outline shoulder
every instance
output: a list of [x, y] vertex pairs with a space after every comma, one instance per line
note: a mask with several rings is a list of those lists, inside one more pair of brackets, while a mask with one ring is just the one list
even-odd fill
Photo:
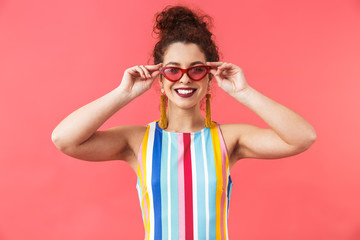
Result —
[[237, 134], [240, 134], [248, 130], [252, 126], [248, 124], [235, 123], [237, 124], [218, 124], [224, 138], [231, 139], [238, 139], [239, 135]]
[[114, 131], [115, 138], [115, 142], [119, 143], [119, 142], [123, 137], [126, 143], [126, 147], [124, 147], [123, 151], [119, 152], [117, 159], [122, 159], [126, 161], [133, 169], [136, 173], [136, 165], [138, 152], [147, 129], [147, 126], [135, 125], [121, 125], [123, 126], [118, 126], [111, 129]]
[[220, 128], [223, 133], [226, 132], [230, 132], [234, 131], [238, 132], [245, 131], [250, 128], [251, 128], [252, 125], [240, 123], [223, 124], [219, 124], [221, 123], [218, 124]]
[[239, 123], [234, 123], [236, 124], [218, 124], [226, 146], [228, 151], [229, 158], [233, 161], [235, 161], [239, 160], [238, 151], [240, 147], [240, 138], [245, 135], [248, 131], [252, 129], [252, 125]]
[[128, 139], [129, 145], [133, 147], [135, 153], [137, 153], [138, 150], [144, 138], [147, 131], [152, 132], [153, 132], [160, 129], [157, 124], [157, 121], [153, 121], [144, 126], [136, 125], [124, 126], [122, 127], [126, 127], [128, 132]]
[[115, 127], [117, 128], [119, 133], [126, 134], [129, 147], [133, 150], [134, 153], [138, 153], [136, 151], [140, 145], [145, 134], [148, 126], [134, 125], [127, 125], [123, 126]]

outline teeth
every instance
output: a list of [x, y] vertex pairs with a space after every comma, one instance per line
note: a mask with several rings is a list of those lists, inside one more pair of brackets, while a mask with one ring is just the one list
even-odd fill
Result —
[[189, 94], [193, 92], [195, 90], [189, 90], [177, 89], [177, 92], [181, 94]]

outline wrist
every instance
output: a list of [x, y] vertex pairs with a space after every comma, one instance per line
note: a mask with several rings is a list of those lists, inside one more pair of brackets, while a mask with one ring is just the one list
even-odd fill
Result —
[[253, 87], [247, 86], [246, 88], [234, 94], [233, 97], [239, 101], [240, 102], [244, 104], [245, 103], [249, 100], [252, 94], [254, 93], [255, 89], [251, 88]]
[[116, 96], [117, 95], [130, 100], [130, 101], [134, 99], [135, 98], [137, 97], [135, 96], [133, 96], [132, 92], [127, 91], [123, 88], [120, 86], [119, 86], [112, 91], [116, 92]]

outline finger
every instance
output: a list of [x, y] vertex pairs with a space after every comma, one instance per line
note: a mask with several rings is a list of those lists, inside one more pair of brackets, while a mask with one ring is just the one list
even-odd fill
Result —
[[160, 74], [160, 71], [155, 71], [151, 73], [151, 78], [155, 78], [154, 79]]
[[223, 62], [206, 62], [210, 64], [209, 65], [214, 67], [214, 69], [211, 69], [210, 72], [217, 76], [221, 75], [221, 74], [225, 68], [228, 64], [229, 63]]
[[219, 67], [218, 68], [219, 74], [222, 74], [223, 72], [227, 73], [225, 72], [230, 71], [234, 68], [233, 64], [229, 63], [225, 63]]
[[141, 77], [141, 75], [138, 71], [136, 67], [136, 66], [129, 68], [125, 71], [134, 76], [136, 76], [140, 75]]
[[210, 69], [210, 74], [211, 72], [214, 76], [217, 72], [217, 69]]
[[222, 80], [223, 82], [222, 76], [221, 78], [220, 74], [216, 74], [218, 75], [214, 75], [214, 77], [219, 87], [222, 85]]
[[223, 69], [231, 67], [232, 64], [230, 63], [225, 62], [220, 66], [219, 65], [218, 69]]
[[140, 67], [143, 71], [146, 77], [146, 78], [150, 78], [152, 76], [148, 73], [150, 72], [146, 69], [147, 68], [142, 65], [140, 65]]
[[158, 70], [162, 65], [162, 63], [158, 63], [160, 64], [152, 65], [146, 65], [145, 67], [149, 70], [153, 71], [154, 70]]
[[136, 71], [139, 73], [142, 79], [145, 79], [146, 77], [144, 73], [144, 70], [139, 66], [135, 66]]
[[206, 62], [206, 65], [217, 67], [222, 65], [224, 63], [222, 62]]

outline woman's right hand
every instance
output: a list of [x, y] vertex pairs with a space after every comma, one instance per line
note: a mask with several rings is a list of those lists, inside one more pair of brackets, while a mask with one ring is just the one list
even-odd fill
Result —
[[140, 65], [129, 68], [125, 70], [121, 83], [119, 86], [120, 89], [128, 93], [133, 97], [137, 97], [139, 96], [151, 88], [152, 84], [155, 79], [160, 73], [159, 68], [161, 67], [162, 63], [160, 63], [156, 65]]

